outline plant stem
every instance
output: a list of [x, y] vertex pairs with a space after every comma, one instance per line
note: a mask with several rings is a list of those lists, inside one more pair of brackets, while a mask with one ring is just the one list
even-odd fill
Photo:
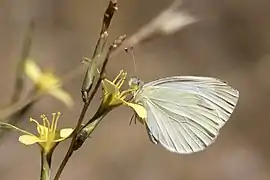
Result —
[[102, 59], [97, 58], [100, 57], [104, 50], [105, 45], [106, 45], [108, 34], [108, 30], [111, 23], [112, 19], [114, 15], [117, 10], [117, 0], [110, 0], [109, 4], [104, 14], [102, 26], [100, 33], [92, 58], [91, 62], [90, 62], [86, 73], [83, 82], [81, 92], [82, 92], [82, 96], [84, 103], [87, 99], [88, 100], [89, 93], [92, 88], [93, 83], [96, 75], [95, 74], [96, 70], [98, 67], [98, 66], [102, 64]]
[[74, 146], [76, 142], [76, 138], [85, 115], [90, 104], [98, 89], [101, 83], [102, 79], [102, 74], [104, 73], [107, 62], [108, 62], [109, 56], [106, 57], [108, 58], [106, 58], [101, 71], [101, 76], [100, 76], [98, 81], [95, 87], [88, 100], [86, 101], [85, 102], [82, 110], [78, 121], [76, 126], [72, 134], [72, 140], [68, 150], [62, 162], [61, 163], [59, 168], [55, 176], [54, 180], [58, 180], [59, 179], [62, 172], [72, 154], [73, 154], [74, 150]]
[[72, 134], [72, 138], [71, 143], [67, 152], [63, 160], [60, 165], [58, 170], [54, 178], [54, 180], [58, 180], [59, 179], [62, 172], [63, 172], [64, 168], [66, 165], [69, 159], [73, 153], [74, 149], [73, 148], [76, 142], [76, 139], [80, 126], [81, 125], [88, 108], [90, 104], [90, 100], [89, 103], [85, 103], [82, 110], [81, 109], [81, 113], [79, 119], [75, 128]]
[[[80, 127], [79, 133], [78, 133], [76, 138], [76, 142], [73, 149], [74, 149], [74, 151], [78, 150], [83, 144], [86, 140], [87, 139], [89, 138], [92, 133], [98, 125], [103, 119], [107, 114], [107, 113], [103, 115], [95, 118], [94, 116], [95, 120], [92, 123], [87, 125], [87, 126], [85, 125]], [[91, 120], [93, 119], [92, 117]]]
[[51, 163], [52, 153], [46, 153], [43, 151], [41, 151], [41, 169], [40, 180], [50, 180], [51, 168]]
[[78, 134], [81, 130], [81, 125], [83, 121], [85, 115], [91, 102], [100, 86], [103, 79], [103, 78], [108, 61], [112, 52], [125, 40], [126, 36], [124, 35], [125, 36], [121, 36], [114, 41], [110, 47], [107, 54], [105, 59], [102, 65], [99, 78], [96, 84], [95, 85], [93, 90], [85, 102], [78, 121], [76, 126], [71, 136], [72, 136], [72, 138], [71, 143], [67, 152], [63, 160], [60, 165], [58, 170], [55, 176], [54, 180], [58, 180], [59, 179], [61, 174], [69, 159], [75, 150], [74, 148], [76, 144], [76, 139]]

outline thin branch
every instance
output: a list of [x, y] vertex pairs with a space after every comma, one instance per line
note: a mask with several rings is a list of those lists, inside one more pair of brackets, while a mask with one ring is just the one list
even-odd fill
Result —
[[82, 86], [82, 91], [81, 89], [82, 97], [82, 98], [84, 102], [88, 99], [89, 93], [92, 87], [95, 77], [97, 73], [97, 69], [102, 62], [103, 62], [102, 58], [100, 58], [102, 54], [107, 41], [108, 33], [108, 29], [111, 23], [113, 17], [118, 8], [117, 7], [117, 1], [115, 0], [111, 0], [104, 14], [102, 26], [99, 38], [96, 44], [96, 45], [91, 61], [88, 66]]
[[74, 151], [78, 150], [83, 144], [90, 136], [95, 129], [96, 129], [99, 124], [103, 119], [110, 111], [108, 111], [103, 114], [96, 114], [87, 122], [92, 122], [90, 123], [86, 123], [85, 125], [81, 125], [81, 126], [76, 138], [76, 142], [73, 149], [74, 149]]
[[66, 165], [73, 152], [79, 148], [75, 147], [76, 143], [76, 139], [78, 134], [81, 129], [82, 122], [89, 106], [92, 100], [96, 93], [99, 88], [103, 78], [108, 61], [112, 52], [123, 42], [126, 37], [127, 36], [121, 36], [116, 40], [115, 40], [113, 44], [110, 47], [100, 72], [100, 76], [92, 92], [89, 97], [89, 99], [85, 102], [78, 121], [76, 126], [71, 136], [72, 136], [72, 138], [71, 143], [67, 152], [63, 160], [60, 165], [58, 170], [55, 176], [54, 180], [58, 180]]
[[110, 47], [108, 51], [105, 59], [103, 63], [100, 71], [100, 75], [98, 80], [93, 90], [86, 101], [85, 102], [80, 115], [79, 119], [75, 128], [71, 136], [72, 136], [72, 138], [71, 143], [67, 152], [63, 160], [60, 165], [58, 170], [55, 176], [54, 180], [58, 180], [66, 165], [69, 159], [72, 155], [73, 153], [76, 149], [75, 144], [76, 146], [76, 139], [78, 134], [81, 129], [81, 126], [85, 115], [92, 100], [96, 94], [102, 82], [106, 67], [111, 54], [117, 47], [121, 45], [124, 40], [125, 40], [126, 36], [124, 35], [125, 36], [121, 36], [117, 39], [114, 42]]

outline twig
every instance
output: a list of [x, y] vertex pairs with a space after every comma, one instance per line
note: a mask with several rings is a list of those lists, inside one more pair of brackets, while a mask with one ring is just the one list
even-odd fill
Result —
[[103, 119], [109, 112], [108, 112], [103, 115], [96, 116], [94, 115], [89, 121], [89, 122], [92, 121], [92, 123], [90, 124], [86, 124], [81, 126], [78, 134], [76, 138], [76, 142], [73, 149], [74, 149], [74, 151], [78, 150], [83, 144], [86, 140], [87, 139], [89, 138], [92, 132], [96, 129], [99, 124]]
[[78, 121], [76, 126], [71, 136], [72, 136], [72, 138], [71, 143], [67, 152], [62, 162], [61, 163], [59, 168], [55, 176], [54, 180], [58, 180], [59, 179], [62, 172], [69, 159], [75, 150], [74, 147], [76, 144], [76, 139], [78, 134], [83, 120], [89, 106], [92, 100], [96, 93], [99, 88], [103, 78], [108, 61], [110, 57], [110, 54], [122, 43], [126, 36], [120, 36], [117, 40], [116, 39], [112, 45], [111, 45], [109, 49], [106, 57], [101, 69], [99, 78], [93, 90], [89, 96], [89, 99], [85, 102]]
[[[93, 77], [93, 70], [97, 71], [96, 67], [99, 67], [92, 64], [95, 60], [96, 56], [102, 52], [105, 44], [108, 33], [107, 31], [109, 27], [110, 23], [115, 11], [117, 10], [117, 1], [115, 0], [111, 0], [108, 7], [105, 12], [103, 20], [103, 25], [101, 29], [101, 31], [93, 56], [92, 63], [89, 63], [91, 64], [88, 68], [82, 86], [82, 90], [81, 90], [84, 103], [81, 113], [75, 128], [72, 134], [72, 139], [70, 145], [66, 154], [63, 160], [60, 165], [58, 170], [55, 176], [54, 180], [58, 180], [59, 179], [61, 174], [69, 159], [75, 150], [74, 147], [76, 144], [76, 139], [78, 134], [85, 115], [92, 100], [100, 86], [111, 52], [117, 47], [118, 47], [119, 43], [118, 41], [115, 41], [110, 47], [108, 51], [105, 59], [102, 65], [100, 73], [99, 78], [92, 92], [90, 93], [89, 93], [92, 87], [94, 75]], [[121, 44], [125, 38], [121, 38]]]
[[89, 93], [92, 87], [94, 79], [95, 79], [95, 74], [97, 73], [97, 69], [102, 62], [102, 58], [100, 58], [106, 44], [108, 35], [108, 29], [110, 25], [114, 14], [117, 10], [117, 1], [115, 0], [111, 0], [104, 14], [102, 26], [100, 33], [99, 38], [96, 44], [96, 45], [91, 61], [88, 66], [87, 71], [85, 75], [84, 81], [83, 81], [81, 93], [82, 93], [82, 98], [84, 102], [88, 99]]
[[75, 144], [76, 137], [80, 126], [83, 120], [88, 108], [90, 104], [89, 103], [85, 103], [82, 110], [81, 111], [80, 118], [79, 116], [78, 122], [72, 134], [72, 138], [71, 143], [67, 152], [63, 160], [60, 165], [54, 178], [54, 180], [58, 180], [59, 179], [62, 172], [63, 172], [64, 168], [72, 154], [73, 154], [73, 148]]

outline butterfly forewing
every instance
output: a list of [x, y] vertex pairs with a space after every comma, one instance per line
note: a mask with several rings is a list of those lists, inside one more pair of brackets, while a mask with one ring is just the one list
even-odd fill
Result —
[[215, 78], [207, 77], [183, 76], [176, 76], [161, 79], [145, 84], [135, 97], [135, 101], [142, 104], [147, 109], [147, 116], [146, 123], [152, 136], [162, 145], [168, 150], [179, 153], [190, 153], [200, 151], [212, 143], [213, 143], [218, 134], [219, 130], [229, 118], [235, 107], [239, 96], [238, 91], [229, 86], [225, 83]]

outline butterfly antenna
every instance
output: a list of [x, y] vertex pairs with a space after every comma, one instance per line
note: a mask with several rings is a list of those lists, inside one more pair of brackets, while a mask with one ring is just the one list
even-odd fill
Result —
[[130, 47], [126, 48], [125, 49], [126, 53], [131, 53], [132, 57], [132, 58], [134, 69], [135, 76], [137, 73], [137, 68], [135, 60], [134, 49], [132, 45]]

